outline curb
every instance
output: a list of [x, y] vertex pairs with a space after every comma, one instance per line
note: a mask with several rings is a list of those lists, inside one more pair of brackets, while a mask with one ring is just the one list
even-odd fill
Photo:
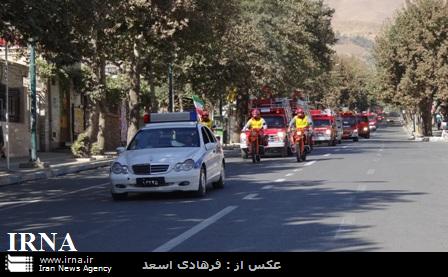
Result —
[[16, 175], [12, 175], [0, 178], [0, 186], [3, 186], [37, 180], [46, 179], [50, 178], [88, 170], [109, 166], [114, 159], [109, 159], [107, 160], [94, 162], [90, 163], [73, 165], [69, 166], [51, 167], [48, 169], [31, 173], [21, 175], [20, 173]]

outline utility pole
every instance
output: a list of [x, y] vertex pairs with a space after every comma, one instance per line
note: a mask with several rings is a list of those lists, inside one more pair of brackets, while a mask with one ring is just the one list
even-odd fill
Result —
[[169, 91], [168, 96], [169, 100], [168, 111], [170, 112], [174, 112], [174, 102], [173, 83], [173, 67], [171, 63], [169, 64], [168, 73], [168, 79]]
[[19, 168], [34, 168], [38, 167], [42, 168], [44, 167], [48, 167], [48, 164], [42, 162], [38, 159], [37, 154], [37, 133], [36, 135], [37, 127], [36, 121], [37, 117], [37, 106], [36, 83], [36, 77], [35, 54], [35, 49], [34, 40], [31, 40], [29, 48], [30, 50], [29, 80], [31, 104], [30, 113], [31, 111], [30, 118], [31, 144], [30, 155], [30, 159], [28, 163], [19, 164]]
[[36, 83], [36, 77], [35, 54], [35, 50], [34, 41], [32, 41], [30, 45], [30, 64], [29, 68], [30, 82], [30, 86], [31, 108], [31, 116], [30, 120], [31, 130], [31, 153], [30, 162], [33, 163], [37, 161], [37, 154], [36, 150], [37, 142], [36, 128], [37, 110], [37, 106]]
[[5, 138], [7, 151], [6, 156], [7, 169], [10, 170], [10, 150], [9, 129], [9, 79], [8, 56], [8, 41], [6, 38], [5, 43], [5, 71], [6, 69], [5, 79], [6, 89], [5, 87], [6, 93], [6, 112], [5, 116], [6, 122], [6, 127]]

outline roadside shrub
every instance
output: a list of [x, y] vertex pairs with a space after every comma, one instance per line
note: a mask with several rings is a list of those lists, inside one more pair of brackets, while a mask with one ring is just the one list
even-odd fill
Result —
[[78, 158], [84, 158], [89, 157], [89, 137], [85, 134], [79, 134], [77, 140], [72, 144], [71, 149], [73, 155]]

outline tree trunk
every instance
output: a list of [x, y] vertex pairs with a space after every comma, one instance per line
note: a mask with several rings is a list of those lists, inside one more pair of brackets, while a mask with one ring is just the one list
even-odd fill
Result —
[[98, 154], [103, 154], [105, 149], [106, 124], [107, 103], [105, 99], [106, 95], [106, 75], [105, 70], [106, 64], [105, 60], [102, 56], [99, 61], [97, 72], [98, 76], [97, 80], [99, 81], [100, 95], [101, 99], [96, 106], [98, 113], [99, 111], [98, 126], [97, 141], [96, 141], [99, 152]]
[[103, 103], [99, 103], [98, 105], [97, 103], [97, 110], [99, 111], [98, 122], [97, 144], [97, 146], [99, 151], [100, 152], [96, 154], [103, 154], [105, 149], [105, 143], [106, 123], [106, 111], [104, 107]]
[[89, 143], [88, 148], [90, 153], [91, 146], [97, 136], [98, 130], [98, 120], [99, 114], [95, 104], [93, 102], [88, 96], [87, 98], [87, 102], [88, 108], [87, 106], [88, 114], [87, 128], [84, 132], [84, 134], [86, 134], [89, 139]]
[[150, 62], [149, 69], [149, 75], [148, 73], [149, 78], [148, 79], [150, 91], [150, 111], [154, 113], [157, 113], [158, 111], [158, 106], [159, 104], [155, 94], [154, 75], [152, 62]]
[[129, 120], [128, 127], [127, 142], [129, 142], [137, 132], [139, 128], [140, 107], [139, 103], [140, 87], [140, 54], [136, 44], [134, 44], [134, 53], [133, 57], [131, 61], [130, 78], [131, 88], [128, 94], [129, 112]]
[[247, 113], [248, 115], [248, 105], [249, 97], [247, 93], [242, 94], [238, 95], [237, 100], [236, 109], [236, 113], [234, 114], [235, 124], [231, 127], [232, 132], [231, 141], [235, 143], [238, 143], [240, 139], [240, 135], [242, 127], [245, 125], [246, 121], [248, 118]]
[[432, 136], [432, 115], [431, 113], [433, 100], [429, 98], [425, 98], [425, 99], [421, 101], [419, 106], [421, 119], [421, 127], [422, 135], [427, 136]]

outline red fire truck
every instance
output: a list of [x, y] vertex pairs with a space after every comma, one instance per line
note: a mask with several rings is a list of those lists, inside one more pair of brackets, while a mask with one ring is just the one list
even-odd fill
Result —
[[320, 110], [311, 110], [311, 113], [313, 122], [314, 136], [314, 140], [316, 144], [321, 143], [328, 143], [329, 146], [335, 146], [340, 141], [341, 137], [338, 133], [337, 123], [336, 121], [336, 117], [330, 113], [326, 113]]
[[[266, 121], [267, 126], [267, 130], [264, 130], [264, 135], [268, 137], [268, 145], [264, 147], [264, 154], [273, 153], [279, 154], [283, 157], [287, 156], [289, 152], [289, 143], [287, 137], [287, 128], [289, 123], [292, 118], [292, 114], [289, 100], [284, 98], [278, 98], [274, 99], [254, 99], [249, 102], [249, 113], [254, 109], [259, 109], [261, 113], [261, 117]], [[247, 139], [249, 135], [249, 132], [242, 132], [240, 139], [241, 156], [244, 158], [248, 158], [248, 150]]]
[[359, 140], [358, 125], [358, 119], [355, 113], [351, 112], [343, 112], [339, 115], [342, 117], [343, 125], [343, 134], [342, 138], [345, 139], [353, 139], [355, 142]]

